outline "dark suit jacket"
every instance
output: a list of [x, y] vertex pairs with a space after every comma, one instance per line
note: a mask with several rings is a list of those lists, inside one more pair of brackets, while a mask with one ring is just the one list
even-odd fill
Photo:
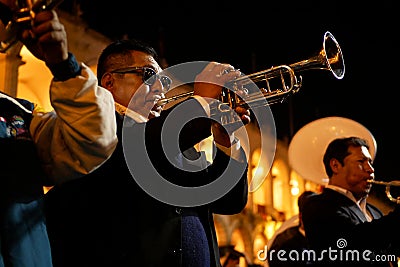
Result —
[[[362, 257], [362, 253], [368, 250], [374, 253], [366, 255], [368, 258], [375, 259], [375, 255], [383, 256], [398, 254], [394, 247], [398, 247], [400, 234], [399, 226], [400, 218], [400, 209], [396, 207], [394, 211], [385, 216], [375, 207], [367, 203], [367, 208], [374, 218], [372, 222], [368, 222], [364, 215], [355, 203], [340, 193], [326, 187], [322, 194], [311, 197], [306, 203], [303, 213], [303, 219], [307, 240], [311, 249], [317, 252], [317, 257], [321, 257], [324, 261], [318, 260], [313, 263], [323, 266], [331, 265], [342, 266], [389, 266], [387, 262], [372, 261], [365, 261]], [[346, 253], [350, 253], [350, 251], [357, 251], [360, 256], [360, 261], [352, 260], [353, 256], [348, 255], [346, 262]], [[321, 250], [327, 250], [329, 253], [329, 249], [337, 251], [332, 252], [332, 258], [336, 255], [336, 259], [332, 261], [328, 254], [321, 255]], [[339, 253], [343, 253], [341, 260]]]
[[[193, 208], [174, 206], [159, 201], [144, 192], [131, 176], [124, 157], [122, 142], [119, 142], [117, 149], [109, 160], [93, 173], [83, 178], [54, 187], [46, 196], [46, 204], [48, 228], [53, 254], [54, 266], [80, 267], [121, 266], [180, 266], [182, 253], [181, 234], [181, 220], [184, 213], [194, 211], [198, 214], [206, 233], [210, 249], [211, 266], [219, 266], [218, 247], [212, 213], [231, 214], [238, 213], [245, 207], [247, 200], [247, 163], [231, 161], [241, 178], [229, 193], [212, 203]], [[165, 179], [183, 186], [194, 186], [204, 184], [218, 177], [224, 170], [231, 158], [219, 150], [213, 162], [205, 171], [197, 173], [184, 172], [168, 162], [164, 154], [160, 152], [161, 146], [160, 133], [166, 116], [172, 113], [170, 109], [162, 112], [161, 117], [153, 119], [146, 123], [132, 123], [131, 127], [123, 134], [142, 134], [146, 129], [146, 150], [155, 167]], [[198, 110], [201, 114], [197, 114], [198, 119], [189, 122], [180, 133], [180, 149], [190, 151], [191, 146], [210, 135], [210, 120], [200, 117], [205, 115], [196, 100], [192, 105], [193, 110], [177, 116], [185, 116]], [[122, 117], [118, 115], [119, 134], [121, 141]], [[244, 168], [244, 172], [238, 171]]]

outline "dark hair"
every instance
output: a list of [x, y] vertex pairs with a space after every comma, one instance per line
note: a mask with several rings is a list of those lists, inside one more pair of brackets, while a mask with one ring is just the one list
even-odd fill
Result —
[[228, 262], [231, 260], [238, 260], [242, 257], [246, 258], [244, 257], [246, 256], [242, 253], [234, 249], [232, 249], [229, 253], [222, 266], [224, 267], [227, 266]]
[[325, 170], [329, 178], [333, 175], [332, 170], [330, 166], [330, 159], [337, 159], [343, 166], [344, 158], [350, 154], [348, 150], [349, 147], [360, 147], [364, 146], [369, 150], [368, 142], [364, 139], [357, 137], [347, 137], [345, 138], [338, 138], [332, 141], [328, 146], [326, 150], [323, 158], [323, 162], [325, 167]]
[[306, 190], [298, 197], [298, 201], [297, 203], [299, 208], [299, 212], [302, 213], [304, 209], [304, 206], [306, 202], [311, 196], [316, 195], [318, 194], [312, 191]]
[[153, 57], [157, 62], [158, 58], [158, 55], [154, 48], [145, 42], [140, 40], [134, 39], [124, 39], [115, 41], [108, 45], [101, 53], [99, 57], [97, 67], [97, 71], [98, 83], [101, 84], [101, 79], [104, 74], [111, 69], [115, 69], [119, 68], [128, 67], [128, 64], [131, 64], [132, 59], [131, 54], [132, 51], [138, 51], [146, 53]]

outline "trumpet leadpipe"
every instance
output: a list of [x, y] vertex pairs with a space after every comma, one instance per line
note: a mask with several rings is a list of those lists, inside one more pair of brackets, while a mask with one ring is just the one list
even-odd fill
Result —
[[387, 182], [383, 181], [379, 181], [371, 179], [367, 181], [369, 182], [368, 183], [379, 185], [390, 186], [400, 186], [400, 181], [398, 181], [396, 180]]
[[191, 92], [188, 92], [180, 94], [167, 98], [159, 99], [161, 100], [157, 101], [156, 106], [161, 107], [159, 106], [163, 106], [171, 102], [173, 102], [181, 99], [187, 97], [193, 96], [194, 91], [189, 91]]

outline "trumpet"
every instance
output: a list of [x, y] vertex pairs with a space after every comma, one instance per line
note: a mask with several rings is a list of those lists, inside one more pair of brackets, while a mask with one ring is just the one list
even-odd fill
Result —
[[392, 181], [388, 182], [372, 180], [368, 180], [369, 183], [379, 185], [384, 185], [385, 187], [385, 191], [386, 195], [390, 201], [391, 201], [397, 204], [400, 204], [400, 196], [396, 198], [392, 196], [391, 191], [391, 187], [394, 186], [400, 186], [400, 181]]
[[0, 53], [5, 53], [14, 45], [18, 42], [18, 34], [24, 29], [31, 27], [32, 21], [37, 13], [41, 11], [47, 10], [51, 10], [57, 7], [63, 0], [16, 0], [17, 9], [10, 14], [6, 14], [10, 17], [10, 19], [4, 29], [2, 40], [0, 40]]
[[[228, 105], [233, 109], [236, 107], [254, 108], [284, 102], [286, 98], [298, 92], [302, 85], [302, 77], [296, 74], [304, 71], [313, 69], [330, 71], [336, 79], [343, 79], [345, 72], [345, 66], [342, 51], [337, 41], [328, 30], [324, 35], [322, 48], [318, 54], [308, 59], [304, 60], [288, 65], [282, 65], [278, 66], [248, 75], [244, 75], [228, 83], [227, 86], [230, 89], [223, 88], [220, 99], [222, 103]], [[194, 95], [192, 91], [176, 95], [169, 98], [162, 99], [156, 103], [157, 106], [162, 106], [171, 102]], [[240, 91], [251, 91], [243, 96], [238, 96], [237, 92]], [[261, 88], [251, 92], [255, 84], [261, 84]]]

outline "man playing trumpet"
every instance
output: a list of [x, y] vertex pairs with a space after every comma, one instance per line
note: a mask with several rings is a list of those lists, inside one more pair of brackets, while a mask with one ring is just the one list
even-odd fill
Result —
[[[47, 193], [48, 213], [48, 226], [55, 266], [137, 266], [156, 267], [167, 266], [215, 267], [220, 265], [213, 213], [232, 214], [239, 213], [247, 203], [247, 161], [245, 153], [233, 131], [228, 132], [210, 119], [210, 110], [213, 102], [219, 98], [223, 85], [239, 76], [240, 72], [228, 64], [210, 62], [196, 77], [194, 84], [194, 96], [165, 111], [158, 104], [171, 84], [171, 80], [161, 69], [157, 61], [157, 55], [154, 49], [143, 42], [132, 40], [121, 40], [112, 43], [104, 49], [99, 58], [97, 76], [101, 85], [113, 94], [116, 106], [119, 144], [111, 159], [93, 173], [79, 180], [54, 188]], [[210, 136], [212, 131], [214, 137], [216, 153], [212, 163], [206, 162], [203, 154], [193, 148], [197, 143]], [[220, 187], [211, 184], [226, 177], [231, 185], [213, 200], [205, 200], [210, 196], [199, 191], [206, 187], [219, 191]], [[245, 124], [250, 122], [249, 110], [238, 108], [239, 119]], [[177, 143], [177, 150], [170, 149], [168, 145]]]
[[400, 214], [400, 207], [396, 205], [395, 210], [384, 216], [378, 208], [367, 202], [367, 198], [371, 188], [374, 175], [373, 159], [369, 151], [369, 145], [366, 140], [356, 137], [335, 138], [328, 146], [322, 159], [330, 182], [324, 189], [322, 193], [308, 199], [304, 206], [303, 215], [303, 221], [307, 240], [311, 249], [317, 253], [312, 261], [314, 266], [397, 266], [397, 256], [399, 256], [400, 234], [399, 228]]

